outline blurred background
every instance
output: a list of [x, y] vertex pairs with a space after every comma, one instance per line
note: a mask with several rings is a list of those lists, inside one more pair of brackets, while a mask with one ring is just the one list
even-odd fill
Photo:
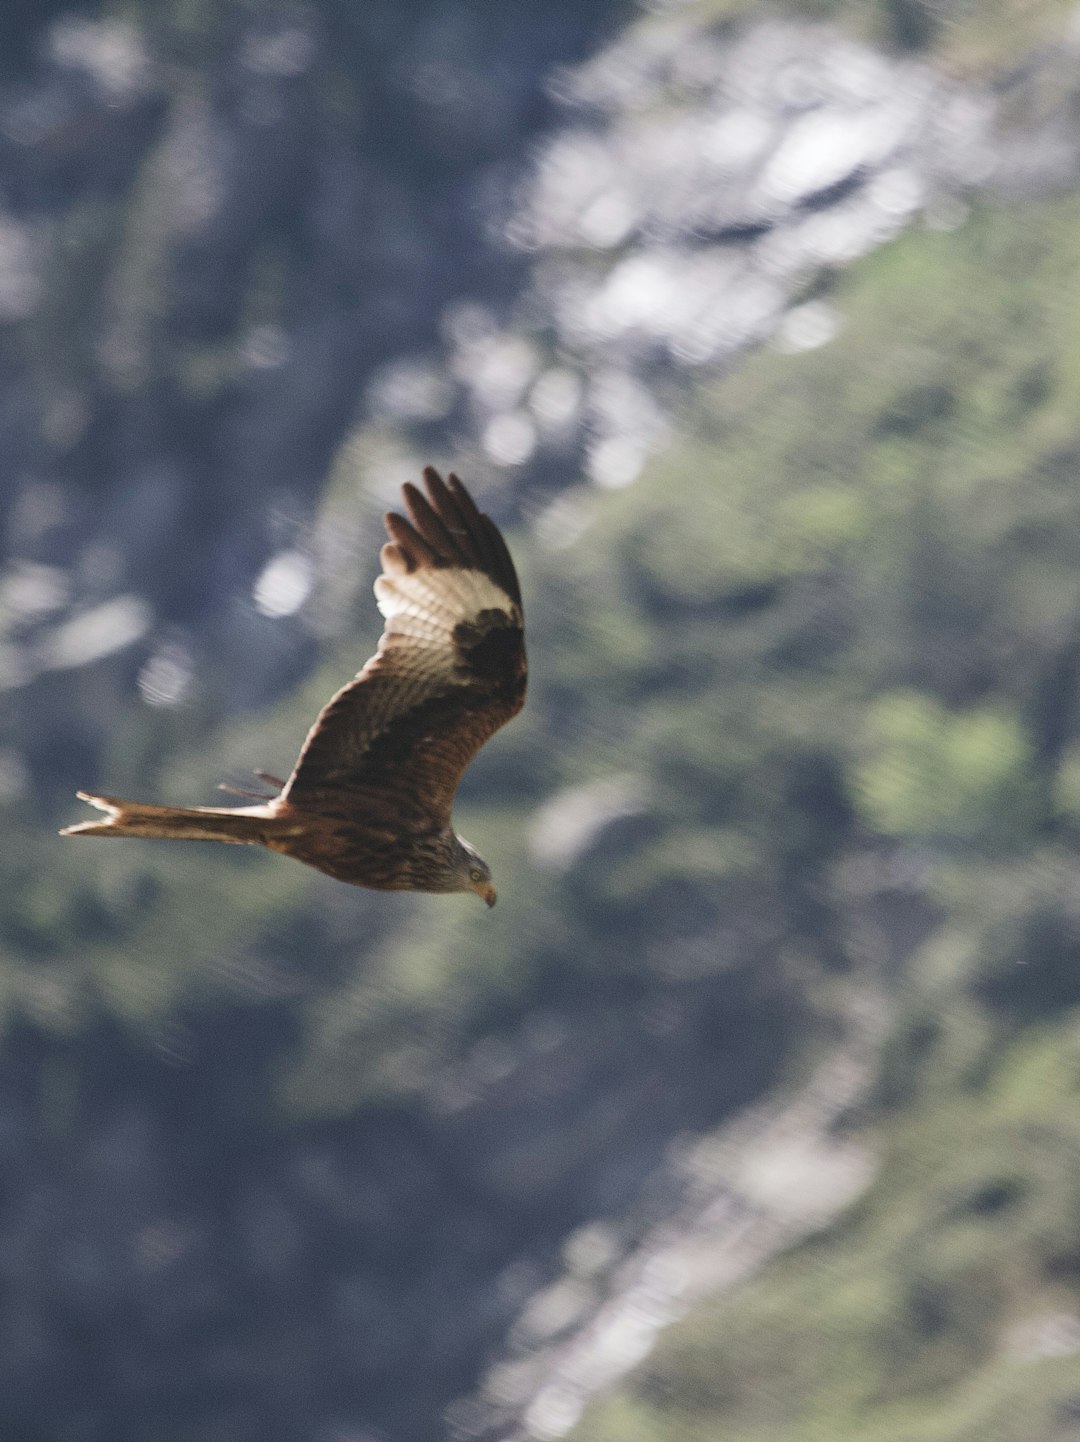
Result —
[[[1080, 10], [1061, 0], [364, 0], [9, 0], [0, 14], [0, 1164], [0, 1434], [6, 1442], [663, 1442], [1065, 1442], [1080, 1431]], [[258, 767], [286, 775], [316, 710], [374, 649], [381, 512], [426, 462], [458, 470], [509, 536], [525, 585], [533, 680], [529, 708], [483, 752], [461, 790], [458, 825], [493, 863], [501, 901], [366, 894], [273, 856], [217, 847], [59, 842], [55, 828], [81, 817], [74, 788], [202, 805]]]

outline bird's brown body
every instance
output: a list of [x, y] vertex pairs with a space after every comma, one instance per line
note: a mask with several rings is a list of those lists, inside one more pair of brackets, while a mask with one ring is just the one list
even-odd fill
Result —
[[430, 467], [424, 474], [428, 497], [409, 485], [403, 489], [410, 520], [390, 512], [385, 520], [392, 541], [384, 547], [376, 594], [387, 622], [376, 656], [323, 709], [310, 732], [289, 780], [255, 805], [227, 808], [175, 808], [78, 793], [108, 817], [65, 829], [67, 835], [164, 837], [259, 845], [297, 859], [341, 881], [381, 890], [476, 891], [491, 905], [496, 897], [487, 864], [451, 827], [451, 807], [461, 775], [483, 742], [520, 709], [525, 697], [526, 675], [521, 597], [514, 566], [499, 531], [453, 475], [446, 484]]

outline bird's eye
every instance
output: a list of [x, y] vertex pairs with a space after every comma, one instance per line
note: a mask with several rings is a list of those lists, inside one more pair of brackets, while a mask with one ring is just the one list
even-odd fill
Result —
[[483, 879], [483, 875], [481, 871], [475, 868], [470, 871], [470, 878], [473, 883], [478, 883]]

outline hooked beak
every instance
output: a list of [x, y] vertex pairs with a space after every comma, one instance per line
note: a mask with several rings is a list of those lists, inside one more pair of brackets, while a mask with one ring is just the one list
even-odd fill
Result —
[[497, 893], [494, 885], [490, 884], [479, 893], [483, 898], [488, 908], [492, 907], [496, 904], [497, 898]]

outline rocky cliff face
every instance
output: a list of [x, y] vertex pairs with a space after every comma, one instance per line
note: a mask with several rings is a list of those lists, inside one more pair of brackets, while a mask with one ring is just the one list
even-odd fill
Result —
[[[542, 19], [506, 5], [454, 16], [436, 6], [366, 7], [224, 8], [213, 21], [187, 18], [184, 7], [149, 7], [143, 24], [65, 12], [49, 25], [27, 26], [28, 63], [9, 78], [3, 95], [0, 319], [4, 320], [1, 438], [8, 469], [3, 498], [15, 602], [8, 687], [100, 652], [130, 648], [131, 661], [160, 658], [149, 682], [205, 664], [218, 677], [220, 704], [237, 708], [276, 697], [311, 659], [311, 642], [276, 625], [249, 606], [252, 584], [272, 553], [308, 521], [335, 451], [357, 415], [366, 383], [381, 364], [434, 343], [442, 315], [455, 296], [512, 292], [523, 262], [486, 244], [484, 192], [553, 114], [543, 81], [551, 66], [586, 53], [613, 22], [617, 6], [547, 6]], [[58, 715], [52, 736], [25, 739], [36, 778], [68, 784], [93, 761], [92, 719]]]

